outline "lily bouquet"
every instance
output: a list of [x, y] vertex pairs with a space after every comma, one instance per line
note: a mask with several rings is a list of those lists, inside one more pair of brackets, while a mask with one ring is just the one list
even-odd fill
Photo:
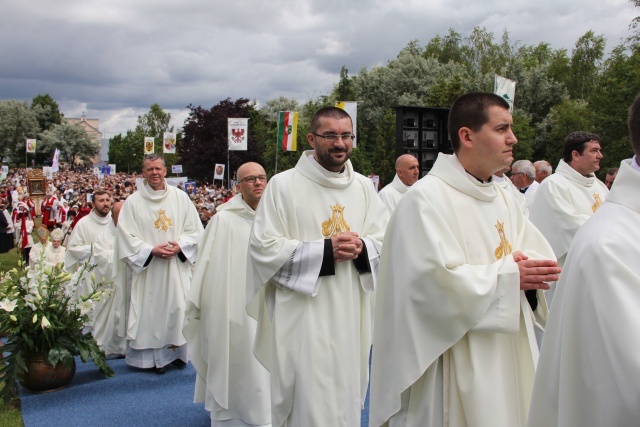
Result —
[[[60, 362], [70, 368], [74, 362], [74, 356], [79, 356], [84, 363], [90, 358], [106, 378], [115, 374], [107, 363], [105, 354], [100, 349], [91, 333], [83, 331], [90, 320], [95, 303], [104, 298], [109, 298], [111, 290], [107, 281], [96, 282], [92, 269], [96, 266], [86, 261], [73, 274], [66, 271], [60, 266], [47, 266], [43, 261], [28, 268], [20, 261], [18, 267], [4, 273], [0, 278], [0, 336], [4, 337], [5, 343], [0, 349], [0, 401], [9, 402], [16, 392], [16, 380], [27, 371], [24, 356], [40, 354], [54, 367]], [[93, 290], [89, 295], [78, 297], [79, 283], [84, 275], [90, 275], [93, 283]]]

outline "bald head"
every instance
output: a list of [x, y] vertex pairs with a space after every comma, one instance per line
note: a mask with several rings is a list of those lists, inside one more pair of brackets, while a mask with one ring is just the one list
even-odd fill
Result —
[[237, 171], [237, 176], [238, 182], [237, 187], [241, 194], [243, 199], [254, 211], [257, 207], [267, 182], [266, 172], [260, 164], [252, 162], [248, 162], [240, 166]]
[[124, 202], [120, 201], [114, 203], [111, 209], [112, 217], [114, 224], [117, 226], [119, 214]]
[[395, 163], [396, 173], [401, 181], [407, 186], [411, 186], [418, 180], [419, 174], [419, 165], [417, 159], [413, 155], [407, 154], [399, 156]]

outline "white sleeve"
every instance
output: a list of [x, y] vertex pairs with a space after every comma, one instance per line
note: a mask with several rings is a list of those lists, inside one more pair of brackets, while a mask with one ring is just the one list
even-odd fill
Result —
[[144, 242], [142, 248], [137, 253], [130, 256], [124, 258], [126, 262], [132, 269], [136, 274], [142, 271], [146, 268], [145, 264], [150, 255], [153, 248], [152, 246], [145, 243]]
[[278, 286], [285, 287], [300, 293], [311, 296], [317, 295], [319, 288], [319, 283], [318, 279], [322, 264], [324, 249], [324, 239], [308, 242], [301, 242], [295, 249], [287, 261], [274, 275], [270, 280]]

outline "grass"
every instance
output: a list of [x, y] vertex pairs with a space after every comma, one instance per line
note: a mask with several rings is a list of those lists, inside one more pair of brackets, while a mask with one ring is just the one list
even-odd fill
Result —
[[[4, 407], [0, 407], [0, 426], [5, 427], [24, 427], [24, 425], [20, 408], [20, 403], [19, 398], [16, 397], [16, 399]], [[14, 248], [8, 252], [0, 255], [0, 273], [16, 267], [20, 258], [19, 249]], [[36, 219], [36, 226], [39, 225], [40, 219]], [[38, 241], [34, 233], [34, 241]]]

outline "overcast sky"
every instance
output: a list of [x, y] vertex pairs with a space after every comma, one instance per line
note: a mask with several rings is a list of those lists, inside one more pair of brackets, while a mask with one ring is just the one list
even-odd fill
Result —
[[554, 49], [565, 48], [570, 52], [578, 38], [590, 29], [607, 39], [607, 52], [631, 33], [627, 25], [639, 13], [628, 0], [302, 0], [102, 0], [0, 0], [3, 22], [0, 28], [0, 99], [30, 100], [38, 94], [51, 94], [66, 117], [78, 117], [84, 112], [89, 118], [99, 118], [101, 130], [107, 138], [135, 127], [137, 116], [146, 113], [154, 101], [173, 115], [172, 124], [180, 128], [188, 114], [187, 104], [209, 108], [223, 99], [245, 97], [260, 103], [282, 96], [305, 100], [329, 92], [338, 79], [342, 64], [354, 75], [360, 68], [386, 64], [410, 41], [416, 39], [422, 46], [438, 34], [445, 35], [451, 27], [466, 37], [476, 25], [484, 27], [498, 38], [506, 28], [511, 40], [530, 45], [548, 41]]

